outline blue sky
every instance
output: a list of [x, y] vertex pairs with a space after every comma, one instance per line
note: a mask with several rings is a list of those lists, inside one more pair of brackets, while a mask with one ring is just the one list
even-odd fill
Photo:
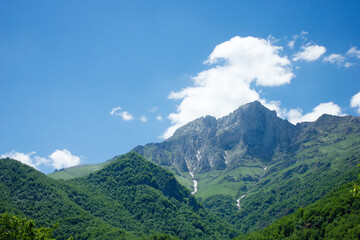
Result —
[[0, 1], [0, 88], [1, 92], [0, 109], [0, 155], [14, 157], [46, 173], [75, 164], [99, 163], [130, 150], [138, 145], [162, 141], [161, 136], [169, 137], [176, 128], [197, 117], [209, 114], [220, 118], [248, 101], [259, 100], [270, 108], [277, 110], [279, 116], [293, 122], [310, 121], [325, 112], [337, 115], [349, 114], [359, 116], [360, 93], [360, 1], [117, 1]]

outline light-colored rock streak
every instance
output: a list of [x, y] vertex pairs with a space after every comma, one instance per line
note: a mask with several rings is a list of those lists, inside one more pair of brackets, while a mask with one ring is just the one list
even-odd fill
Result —
[[227, 155], [227, 151], [225, 151], [225, 157], [224, 155], [225, 164], [227, 165], [228, 164]]
[[239, 208], [240, 209], [241, 208], [240, 201], [241, 199], [245, 197], [245, 195], [241, 196], [238, 200], [237, 198], [237, 205]]
[[192, 192], [191, 193], [191, 194], [195, 194], [197, 191], [198, 182], [193, 178], [195, 177], [194, 174], [191, 172], [189, 172], [193, 180], [194, 187], [194, 191]]
[[200, 161], [200, 151], [198, 149], [196, 156], [197, 161]]
[[[192, 194], [195, 194], [196, 193], [198, 189], [197, 190], [198, 182], [194, 179], [195, 177], [193, 172], [191, 172], [191, 171], [187, 160], [185, 158], [185, 161], [187, 165], [188, 171], [189, 169], [189, 174], [191, 175], [194, 186], [194, 191], [190, 193]], [[198, 156], [200, 153], [200, 151], [197, 152], [199, 153], [195, 156], [198, 158]], [[195, 167], [194, 170], [196, 169]], [[198, 160], [199, 162], [199, 159]]]
[[266, 168], [265, 166], [264, 171], [266, 171], [267, 167]]

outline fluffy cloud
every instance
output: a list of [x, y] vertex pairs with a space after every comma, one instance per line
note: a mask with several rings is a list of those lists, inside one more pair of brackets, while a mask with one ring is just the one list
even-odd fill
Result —
[[156, 120], [161, 122], [162, 120], [163, 122], [163, 117], [160, 115], [159, 114], [156, 118]]
[[14, 151], [7, 153], [1, 155], [0, 158], [4, 158], [8, 157], [19, 161], [36, 169], [39, 165], [43, 164], [47, 166], [51, 166], [55, 168], [55, 169], [59, 169], [74, 166], [80, 164], [80, 157], [71, 154], [71, 152], [65, 149], [62, 150], [57, 150], [50, 154], [48, 158], [41, 157], [37, 156], [35, 152], [26, 153], [22, 153]]
[[134, 119], [134, 117], [126, 111], [119, 111], [123, 109], [120, 106], [119, 105], [118, 107], [114, 107], [110, 112], [110, 115], [114, 115], [119, 116], [125, 121], [130, 121]]
[[288, 44], [288, 47], [292, 49], [293, 49], [296, 42], [295, 40], [291, 40]]
[[75, 166], [80, 164], [80, 157], [71, 154], [71, 152], [66, 149], [62, 149], [64, 150], [57, 150], [55, 151], [50, 155], [49, 156], [51, 164], [55, 169], [60, 169]]
[[360, 92], [358, 93], [353, 96], [352, 97], [350, 102], [351, 106], [351, 107], [356, 108], [357, 108], [357, 111], [360, 115]]
[[5, 153], [0, 156], [0, 158], [9, 158], [17, 160], [21, 162], [34, 168], [35, 168], [42, 163], [48, 164], [46, 163], [48, 163], [46, 159], [39, 157], [34, 154], [36, 154], [35, 152], [25, 153], [21, 153], [14, 151], [10, 151], [12, 152]]
[[326, 48], [322, 46], [314, 45], [310, 45], [308, 46], [304, 46], [302, 47], [302, 51], [295, 54], [293, 58], [293, 61], [297, 61], [301, 60], [309, 62], [314, 61], [321, 57], [326, 51]]
[[147, 123], [147, 119], [145, 115], [142, 115], [140, 118], [141, 121], [145, 123], [146, 121]]
[[343, 56], [339, 54], [331, 54], [331, 55], [324, 57], [323, 61], [328, 62], [332, 64], [336, 64], [340, 66], [343, 66], [347, 68], [351, 66], [352, 64], [348, 62], [346, 62], [346, 58]]
[[360, 50], [356, 50], [358, 49], [355, 47], [353, 47], [349, 49], [346, 54], [350, 56], [354, 56], [359, 59], [360, 59]]
[[345, 61], [345, 57], [339, 54], [331, 54], [331, 55], [324, 57], [324, 61], [334, 64], [335, 63], [343, 63]]
[[277, 86], [289, 83], [294, 76], [290, 68], [290, 62], [288, 58], [279, 54], [282, 48], [273, 45], [270, 39], [263, 39], [251, 37], [235, 37], [230, 40], [216, 46], [205, 63], [216, 65], [211, 68], [200, 73], [196, 76], [192, 78], [194, 85], [183, 89], [177, 92], [172, 92], [169, 96], [170, 99], [181, 100], [177, 108], [177, 112], [169, 115], [172, 125], [163, 135], [164, 138], [168, 138], [180, 127], [192, 120], [205, 115], [211, 115], [217, 117], [225, 116], [243, 104], [260, 99], [259, 94], [250, 86], [253, 82], [260, 86]]
[[339, 116], [343, 115], [340, 107], [332, 102], [327, 102], [329, 103], [322, 103], [313, 109], [313, 111], [304, 115], [302, 114], [302, 110], [300, 109], [292, 109], [286, 113], [287, 117], [287, 118], [291, 123], [295, 124], [301, 122], [309, 122], [314, 121], [324, 114], [336, 115]]

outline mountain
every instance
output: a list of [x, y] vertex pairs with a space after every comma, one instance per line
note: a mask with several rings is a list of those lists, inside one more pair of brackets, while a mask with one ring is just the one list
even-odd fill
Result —
[[238, 234], [228, 223], [213, 215], [200, 204], [188, 190], [177, 182], [173, 174], [146, 160], [136, 153], [132, 152], [116, 158], [104, 168], [85, 177], [67, 181], [60, 181], [54, 180], [35, 170], [14, 160], [0, 159], [0, 184], [1, 188], [0, 207], [0, 212], [6, 211], [19, 216], [33, 219], [41, 226], [51, 226], [59, 221], [60, 227], [53, 232], [60, 239], [67, 239], [70, 235], [77, 239], [145, 239], [154, 234], [166, 234], [175, 236], [181, 239], [229, 239], [234, 237]]
[[213, 170], [223, 170], [255, 163], [266, 163], [271, 160], [275, 152], [284, 150], [291, 142], [296, 132], [296, 127], [285, 120], [278, 118], [275, 111], [271, 111], [264, 107], [260, 102], [256, 101], [242, 106], [229, 115], [219, 119], [209, 116], [203, 117], [195, 120], [178, 129], [172, 137], [161, 143], [152, 143], [134, 148], [134, 151], [144, 156], [150, 160], [164, 166], [171, 166], [180, 171], [188, 171], [194, 173], [201, 173]]
[[152, 143], [134, 148], [136, 152], [174, 172], [181, 183], [194, 189], [193, 193], [208, 208], [218, 215], [234, 225], [244, 233], [263, 228], [278, 219], [321, 198], [334, 187], [339, 186], [355, 179], [358, 169], [354, 167], [360, 162], [360, 118], [351, 116], [340, 117], [324, 115], [314, 122], [308, 122], [294, 125], [277, 117], [275, 112], [267, 109], [258, 102], [254, 102], [242, 106], [231, 114], [219, 119], [209, 116], [197, 119], [178, 129], [172, 137], [160, 143]]
[[[355, 167], [360, 161], [360, 118], [351, 116], [342, 117], [327, 115], [322, 116], [314, 122], [305, 122], [294, 125], [276, 116], [275, 112], [268, 109], [256, 101], [240, 107], [229, 115], [219, 119], [210, 116], [202, 117], [191, 122], [178, 129], [172, 137], [160, 143], [150, 143], [144, 146], [137, 146], [133, 150], [153, 162], [174, 173], [177, 180], [183, 185], [187, 187], [201, 204], [244, 234], [263, 228], [300, 208], [313, 203], [320, 199], [333, 189], [356, 179], [359, 169]], [[92, 170], [86, 170], [81, 173], [88, 176]], [[62, 173], [69, 173], [66, 168]]]

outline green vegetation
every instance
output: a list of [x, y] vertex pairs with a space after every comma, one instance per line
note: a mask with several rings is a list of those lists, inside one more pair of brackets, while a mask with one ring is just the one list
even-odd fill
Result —
[[254, 187], [257, 182], [261, 179], [264, 173], [263, 167], [256, 165], [251, 166], [245, 166], [240, 168], [236, 168], [232, 170], [222, 171], [213, 171], [204, 173], [200, 173], [195, 175], [196, 179], [198, 182], [198, 191], [195, 195], [200, 198], [205, 199], [214, 195], [229, 195], [233, 197], [235, 204], [237, 199], [250, 189]]
[[[109, 201], [109, 207], [117, 202], [123, 204], [124, 209], [126, 209], [137, 223], [136, 225], [141, 227], [141, 231], [147, 234], [164, 233], [176, 236], [182, 239], [223, 239], [235, 237], [236, 232], [230, 228], [228, 224], [212, 215], [200, 205], [190, 193], [190, 191], [178, 183], [173, 174], [154, 164], [146, 160], [136, 153], [130, 153], [116, 159], [112, 164], [93, 174], [91, 174], [86, 178], [75, 179], [71, 181], [75, 186], [86, 188], [92, 192], [99, 194]], [[107, 222], [115, 226], [120, 222], [111, 217], [111, 211], [105, 214], [108, 218]], [[77, 203], [87, 209], [83, 202], [77, 201]], [[90, 212], [96, 215], [100, 214], [89, 209]], [[108, 208], [106, 205], [100, 209]], [[102, 204], [106, 204], [105, 200]]]
[[[166, 169], [150, 162], [133, 152], [115, 158], [105, 163], [72, 168], [52, 174], [51, 178], [21, 163], [8, 159], [0, 159], [0, 213], [8, 212], [20, 217], [33, 219], [41, 227], [50, 228], [59, 222], [60, 226], [52, 231], [58, 239], [66, 239], [72, 236], [77, 239], [229, 239], [244, 234], [238, 239], [265, 239], [269, 238], [312, 239], [337, 238], [359, 238], [359, 181], [349, 185], [344, 185], [356, 179], [360, 169], [355, 167], [360, 161], [360, 127], [358, 119], [350, 117], [340, 118], [324, 116], [315, 122], [297, 125], [298, 136], [288, 147], [275, 151], [271, 159], [265, 161], [250, 155], [244, 155], [239, 159], [235, 159], [241, 149], [227, 150], [225, 154], [230, 162], [225, 170], [215, 170], [195, 172], [195, 178], [198, 182], [198, 190], [194, 196], [189, 193], [193, 190], [192, 176], [186, 170], [182, 171], [167, 162], [165, 157], [172, 152], [155, 151], [152, 158], [161, 153]], [[240, 208], [236, 203], [240, 198]]]
[[24, 218], [20, 220], [15, 216], [11, 216], [7, 213], [3, 213], [5, 214], [0, 214], [0, 239], [15, 240], [19, 239], [28, 240], [49, 240], [53, 239], [52, 236], [52, 231], [59, 225], [56, 225], [51, 228], [47, 228], [41, 227], [39, 228], [35, 228], [35, 224], [33, 220]]
[[[248, 170], [243, 172], [237, 168], [225, 171], [221, 174], [217, 174], [214, 179], [210, 174], [215, 173], [204, 173], [210, 176], [201, 177], [211, 182], [202, 182], [200, 177], [197, 196], [206, 196], [200, 199], [206, 207], [232, 224], [244, 234], [264, 228], [278, 219], [291, 213], [318, 200], [333, 189], [356, 179], [360, 171], [356, 166], [360, 161], [360, 125], [345, 121], [336, 123], [328, 122], [328, 121], [309, 124], [304, 126], [304, 134], [286, 151], [276, 153], [273, 157], [273, 162], [269, 162], [265, 171], [258, 167], [253, 167], [254, 171]], [[236, 200], [245, 195], [240, 201], [241, 209], [236, 206]], [[223, 205], [230, 206], [224, 212]], [[223, 193], [219, 197], [217, 192]]]
[[175, 237], [182, 239], [231, 239], [239, 234], [227, 223], [217, 217], [201, 206], [188, 190], [177, 182], [173, 174], [134, 153], [129, 153], [116, 159], [106, 167], [86, 177], [65, 181], [54, 180], [35, 170], [14, 160], [6, 159], [0, 159], [0, 213], [7, 211], [18, 216], [34, 219], [41, 226], [51, 226], [59, 222], [59, 227], [53, 232], [57, 239], [66, 239], [72, 236], [76, 239], [176, 239]]
[[264, 229], [245, 236], [241, 236], [235, 239], [247, 239], [251, 240], [256, 239], [360, 239], [360, 198], [353, 195], [350, 191], [353, 187], [354, 184], [348, 184], [332, 191], [319, 201], [304, 208], [300, 208], [294, 213], [284, 217]]
[[39, 172], [32, 168], [17, 161], [9, 159], [0, 159], [0, 213], [8, 212], [22, 218], [26, 217], [35, 221], [39, 226], [48, 227], [60, 222], [60, 225], [53, 232], [57, 239], [67, 239], [72, 236], [76, 239], [87, 239], [91, 238], [112, 239], [116, 236], [123, 237], [130, 240], [133, 235], [124, 230], [113, 226], [109, 224], [104, 220], [94, 216], [72, 201], [68, 193], [70, 191], [77, 192], [70, 185], [62, 181], [56, 181]]
[[93, 164], [81, 165], [68, 168], [53, 172], [53, 173], [47, 175], [50, 177], [57, 180], [61, 179], [63, 180], [67, 180], [79, 177], [83, 177], [88, 175], [91, 173], [99, 170], [111, 163], [111, 160], [98, 164]]

